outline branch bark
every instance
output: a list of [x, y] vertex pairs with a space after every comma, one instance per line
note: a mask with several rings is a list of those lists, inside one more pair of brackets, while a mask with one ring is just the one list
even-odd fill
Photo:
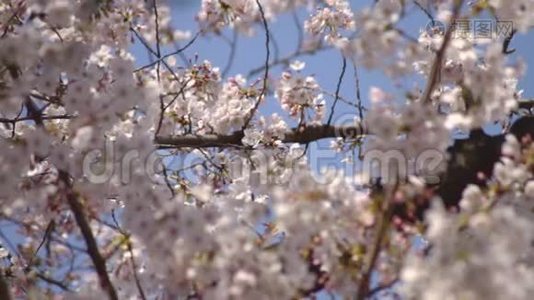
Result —
[[79, 202], [78, 197], [72, 189], [70, 185], [68, 174], [64, 171], [60, 171], [60, 180], [62, 180], [65, 185], [67, 201], [78, 225], [80, 229], [87, 246], [87, 251], [92, 261], [100, 281], [101, 288], [107, 293], [110, 300], [119, 300], [115, 289], [109, 277], [106, 266], [105, 260], [99, 251], [97, 243], [85, 215], [83, 205]]
[[[306, 144], [318, 140], [326, 138], [333, 138], [340, 137], [346, 139], [354, 139], [365, 135], [367, 131], [361, 123], [354, 126], [345, 126], [317, 125], [300, 128], [293, 128], [289, 130], [284, 134], [283, 143], [297, 143]], [[166, 136], [156, 137], [155, 142], [159, 148], [182, 148], [189, 147], [198, 148], [221, 147], [238, 147], [243, 146], [241, 141], [244, 136], [243, 131], [237, 131], [228, 135], [218, 135], [214, 134], [198, 135]]]
[[534, 99], [528, 99], [524, 100], [518, 101], [518, 108], [523, 109], [530, 110], [534, 109]]
[[455, 0], [449, 26], [446, 31], [441, 46], [436, 53], [436, 56], [431, 68], [431, 71], [429, 75], [429, 79], [422, 97], [423, 103], [429, 103], [431, 99], [432, 93], [439, 81], [439, 77], [446, 51], [452, 36], [453, 32], [455, 29], [455, 22], [459, 17], [464, 0]]
[[[79, 202], [78, 197], [73, 190], [68, 173], [59, 169], [59, 180], [63, 183], [65, 191], [66, 198], [69, 206], [74, 215], [76, 222], [80, 229], [87, 246], [87, 251], [92, 261], [98, 276], [101, 287], [107, 292], [109, 300], [119, 300], [115, 289], [108, 275], [105, 260], [99, 252], [98, 245], [87, 220], [85, 216], [83, 204]], [[37, 126], [40, 127], [44, 126], [42, 111], [35, 105], [30, 97], [27, 97], [25, 104], [28, 116], [33, 119]]]
[[366, 265], [358, 286], [356, 300], [362, 300], [367, 299], [370, 294], [370, 287], [371, 277], [375, 269], [378, 258], [382, 249], [383, 244], [389, 229], [393, 211], [393, 199], [398, 187], [398, 183], [396, 183], [387, 193], [380, 204], [382, 207], [383, 212], [378, 221], [377, 226], [377, 230], [374, 242], [371, 246], [370, 255], [368, 262]]
[[0, 299], [10, 300], [12, 299], [9, 286], [3, 274], [3, 270], [0, 270]]
[[[288, 130], [281, 141], [284, 143], [296, 143], [305, 144], [322, 139], [329, 138], [335, 138], [340, 137], [346, 139], [354, 139], [368, 134], [368, 131], [363, 122], [352, 126], [315, 125], [301, 128], [296, 127]], [[241, 140], [244, 136], [243, 131], [236, 131], [227, 135], [210, 134], [200, 135], [189, 134], [178, 136], [160, 136], [155, 138], [155, 142], [158, 148], [185, 148], [189, 147], [194, 148], [227, 147], [243, 147]], [[530, 100], [523, 100], [519, 102], [519, 108], [531, 110], [534, 106], [534, 101]]]

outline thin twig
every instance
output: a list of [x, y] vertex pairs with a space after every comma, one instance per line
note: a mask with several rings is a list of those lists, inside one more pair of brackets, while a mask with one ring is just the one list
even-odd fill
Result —
[[112, 210], [112, 218], [114, 222], [120, 233], [128, 239], [127, 242], [127, 246], [130, 256], [130, 261], [132, 266], [135, 283], [139, 293], [142, 300], [146, 300], [147, 299], [143, 288], [140, 280], [137, 273], [137, 265], [134, 256], [132, 244], [131, 240], [128, 233], [122, 229], [118, 222], [116, 218], [115, 212], [116, 211]]
[[50, 277], [40, 272], [36, 272], [36, 276], [40, 279], [48, 283], [56, 286], [63, 290], [68, 292], [71, 291], [69, 287], [64, 283], [63, 282]]
[[363, 119], [363, 112], [364, 108], [362, 104], [361, 93], [360, 82], [358, 70], [356, 63], [353, 59], [353, 71], [355, 82], [356, 96], [358, 111], [358, 115], [361, 122]]
[[4, 26], [3, 32], [0, 38], [4, 38], [7, 34], [9, 30], [10, 26], [10, 24], [13, 20], [18, 19], [18, 14], [22, 12], [26, 7], [25, 3], [26, 2], [22, 1], [18, 4], [17, 10], [13, 12], [13, 13], [7, 21], [5, 21]]
[[293, 11], [292, 15], [295, 26], [297, 30], [298, 39], [296, 51], [298, 52], [301, 48], [303, 43], [304, 37], [303, 29], [302, 29], [300, 21], [296, 10], [294, 11]]
[[[359, 74], [357, 66], [355, 61], [353, 60], [352, 59], [353, 66], [353, 70], [355, 82], [356, 96], [358, 113], [359, 121], [363, 121], [364, 115], [363, 117], [363, 112], [365, 109], [363, 106], [361, 96], [361, 92]], [[360, 141], [357, 145], [358, 153], [358, 157], [363, 160], [363, 153], [362, 144]], [[356, 163], [356, 160], [354, 160], [354, 163]], [[357, 153], [353, 152], [355, 156], [355, 154]]]
[[270, 34], [270, 44], [272, 45], [273, 53], [272, 57], [273, 55], [274, 60], [278, 60], [280, 56], [280, 49], [276, 40], [275, 36], [271, 33]]
[[230, 47], [230, 52], [229, 54], [227, 63], [225, 67], [222, 72], [222, 77], [225, 78], [230, 70], [233, 64], [235, 57], [236, 50], [237, 46], [238, 33], [237, 30], [234, 30], [231, 42], [229, 43]]
[[302, 49], [277, 60], [270, 62], [267, 66], [263, 65], [251, 70], [247, 75], [247, 79], [262, 71], [267, 67], [271, 68], [280, 65], [289, 65], [291, 61], [301, 56], [306, 55], [310, 55], [315, 54], [319, 52], [331, 49], [331, 47], [327, 46], [322, 46], [312, 49]]
[[[354, 102], [352, 102], [346, 99], [341, 95], [338, 96], [338, 101], [340, 101], [346, 104], [347, 105], [357, 108], [359, 108], [358, 104]], [[322, 93], [333, 98], [335, 98], [335, 93], [332, 93], [326, 90], [321, 90], [321, 94]], [[362, 107], [363, 110], [367, 110], [366, 109]]]
[[[135, 28], [131, 27], [130, 28], [130, 32], [131, 30], [134, 34], [143, 45], [152, 55], [157, 56], [157, 52], [154, 50], [152, 48], [148, 43]], [[180, 79], [169, 64], [163, 58], [159, 60], [165, 67], [173, 76], [176, 81], [180, 81]], [[152, 63], [152, 65], [156, 65], [157, 61]]]
[[511, 41], [517, 32], [516, 28], [515, 30], [514, 28], [511, 33], [504, 39], [502, 49], [502, 53], [506, 55], [514, 53], [517, 50], [515, 49], [509, 49]]
[[[157, 0], [153, 0], [153, 6], [155, 22], [156, 44], [156, 55], [157, 61], [156, 68], [157, 80], [159, 84], [161, 81], [161, 48], [160, 44], [159, 21], [159, 16], [157, 6]], [[160, 105], [160, 114], [156, 130], [154, 134], [156, 137], [159, 133], [162, 127], [165, 111], [165, 105], [164, 100], [162, 95], [160, 93], [159, 97]]]
[[339, 95], [342, 82], [345, 74], [346, 68], [346, 59], [347, 58], [343, 57], [342, 62], [342, 67], [337, 84], [336, 89], [334, 102], [331, 108], [331, 112], [326, 124], [328, 125], [326, 126], [330, 125], [335, 111], [335, 108], [339, 99]]
[[414, 0], [414, 4], [431, 20], [434, 25], [435, 21], [435, 20], [433, 16], [428, 9], [424, 7], [416, 0]]
[[162, 158], [161, 162], [162, 166], [162, 171], [164, 178], [165, 183], [167, 187], [171, 193], [172, 197], [174, 197], [176, 192], [175, 191], [170, 181], [168, 174], [167, 169], [163, 160]]
[[42, 239], [40, 243], [34, 252], [27, 265], [28, 265], [29, 268], [32, 264], [34, 259], [37, 255], [40, 250], [45, 243], [51, 236], [55, 228], [55, 221], [53, 220], [51, 220], [48, 224], [45, 230], [45, 232]]
[[265, 95], [267, 91], [267, 84], [269, 72], [270, 48], [270, 33], [268, 25], [263, 8], [259, 0], [256, 0], [256, 3], [259, 9], [263, 24], [265, 33], [265, 40], [266, 56], [265, 60], [264, 69], [263, 84], [262, 89], [254, 106], [250, 112], [244, 124], [243, 129], [244, 129], [248, 126], [260, 104], [262, 99]]
[[157, 0], [153, 0], [153, 6], [155, 21], [156, 44], [156, 49], [158, 61], [157, 62], [158, 66], [161, 62], [161, 53], [159, 25], [159, 16], [157, 6]]
[[399, 279], [397, 278], [393, 280], [392, 280], [386, 284], [382, 284], [370, 290], [367, 297], [370, 298], [379, 293], [387, 289], [389, 289], [399, 282]]
[[170, 53], [166, 54], [162, 56], [157, 60], [141, 67], [133, 71], [135, 73], [145, 69], [149, 68], [153, 66], [159, 62], [162, 62], [167, 58], [181, 53], [191, 46], [196, 40], [199, 36], [201, 32], [199, 30], [187, 44], [180, 48]]

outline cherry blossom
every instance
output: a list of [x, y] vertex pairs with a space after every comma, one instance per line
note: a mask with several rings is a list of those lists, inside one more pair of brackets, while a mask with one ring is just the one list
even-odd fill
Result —
[[[346, 0], [202, 0], [192, 18], [197, 29], [175, 28], [171, 1], [3, 0], [0, 7], [0, 299], [312, 299], [328, 295], [334, 298], [478, 299], [482, 298], [527, 299], [534, 291], [534, 141], [532, 105], [521, 79], [528, 74], [527, 64], [511, 50], [517, 34], [530, 32], [534, 11], [533, 1], [418, 1], [380, 0], [363, 7]], [[483, 15], [495, 22], [513, 21], [514, 31], [482, 42], [471, 34], [462, 35], [451, 25], [460, 20], [478, 20]], [[264, 40], [252, 54], [262, 64], [248, 73], [232, 66], [242, 63], [237, 39]], [[343, 58], [339, 76], [331, 81], [314, 72], [315, 62], [306, 55]], [[291, 17], [297, 28], [296, 52], [282, 53], [276, 38], [285, 31], [276, 27]], [[232, 47], [226, 67], [218, 58], [195, 48], [201, 39]], [[445, 180], [470, 174], [474, 178], [460, 187], [457, 199], [440, 199]], [[446, 29], [428, 28], [408, 30], [403, 26], [419, 14], [426, 21], [442, 21]], [[380, 73], [391, 85], [380, 81], [360, 87], [361, 69]], [[347, 90], [350, 69], [354, 69], [353, 94]], [[150, 57], [146, 61], [137, 54], [141, 48]], [[226, 37], [233, 30], [234, 41]]]

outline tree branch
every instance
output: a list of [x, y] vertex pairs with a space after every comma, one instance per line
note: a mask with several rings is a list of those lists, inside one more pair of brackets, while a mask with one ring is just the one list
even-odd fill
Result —
[[375, 239], [371, 247], [370, 255], [368, 263], [366, 265], [358, 286], [357, 295], [356, 300], [365, 300], [370, 294], [370, 283], [372, 274], [375, 269], [375, 266], [379, 256], [390, 225], [393, 208], [392, 204], [394, 195], [398, 187], [398, 182], [387, 193], [380, 204], [382, 207], [382, 214], [378, 220]]
[[334, 114], [336, 105], [340, 97], [339, 96], [341, 85], [345, 74], [346, 68], [346, 59], [343, 55], [342, 60], [342, 66], [337, 85], [335, 93], [335, 98], [331, 108], [331, 112], [326, 125], [330, 125]]
[[[285, 66], [289, 65], [291, 61], [301, 56], [308, 55], [312, 55], [324, 51], [332, 49], [331, 47], [327, 46], [320, 46], [320, 47], [309, 49], [300, 49], [291, 54], [277, 60], [271, 61], [269, 64], [269, 68], [273, 68], [279, 65], [285, 65]], [[265, 65], [263, 65], [253, 69], [249, 71], [246, 77], [249, 78], [265, 70]]]
[[110, 300], [118, 300], [118, 297], [109, 277], [107, 272], [106, 263], [99, 251], [97, 243], [89, 224], [85, 216], [83, 205], [79, 202], [78, 197], [72, 189], [70, 185], [70, 180], [68, 175], [65, 171], [60, 171], [60, 178], [65, 185], [67, 201], [74, 215], [76, 222], [80, 229], [87, 246], [87, 251], [92, 261], [100, 281], [100, 285], [106, 292]]
[[270, 49], [270, 33], [268, 24], [265, 15], [263, 7], [259, 0], [256, 0], [256, 3], [259, 9], [260, 14], [265, 32], [265, 42], [266, 54], [264, 66], [265, 66], [262, 87], [260, 94], [254, 106], [250, 112], [244, 123], [243, 130], [245, 129], [253, 118], [255, 113], [257, 110], [261, 102], [266, 95], [267, 91], [267, 85], [269, 73]]
[[534, 107], [534, 99], [526, 99], [524, 100], [518, 101], [518, 108], [523, 109], [529, 110], [529, 111], [533, 109]]
[[0, 299], [10, 300], [12, 299], [10, 291], [9, 286], [4, 276], [3, 271], [4, 270], [0, 270]]
[[43, 273], [39, 272], [37, 272], [36, 275], [38, 278], [48, 283], [58, 287], [59, 288], [64, 291], [70, 292], [71, 291], [69, 287], [64, 283], [60, 281], [48, 276]]
[[443, 41], [440, 48], [436, 53], [435, 59], [431, 67], [431, 71], [429, 75], [429, 79], [426, 86], [422, 99], [423, 103], [429, 103], [431, 99], [432, 93], [439, 81], [439, 78], [445, 54], [455, 28], [454, 24], [458, 17], [459, 17], [464, 0], [455, 0], [452, 14], [449, 26], [443, 38]]
[[[282, 141], [284, 143], [295, 143], [306, 144], [320, 139], [340, 137], [346, 139], [353, 139], [368, 133], [362, 123], [351, 126], [343, 126], [321, 125], [309, 126], [301, 128], [292, 128], [286, 132]], [[243, 131], [237, 131], [228, 135], [218, 135], [214, 134], [200, 135], [166, 136], [160, 137], [156, 137], [155, 142], [160, 148], [175, 148], [194, 147], [198, 148], [219, 147], [243, 146], [241, 140], [244, 136]]]
[[[76, 117], [72, 115], [68, 115], [64, 114], [66, 115], [43, 115], [41, 119], [44, 120], [54, 120], [71, 119]], [[0, 118], [0, 123], [15, 123], [23, 121], [33, 120], [33, 117], [27, 116], [29, 117], [18, 117], [13, 119], [5, 118]]]

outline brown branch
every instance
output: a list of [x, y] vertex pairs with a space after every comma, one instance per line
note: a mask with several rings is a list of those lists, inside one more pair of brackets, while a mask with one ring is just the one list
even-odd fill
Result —
[[[332, 49], [330, 46], [322, 46], [318, 46], [320, 47], [309, 49], [301, 49], [295, 52], [277, 60], [275, 60], [269, 63], [269, 68], [273, 68], [279, 65], [288, 65], [295, 59], [301, 56], [308, 55], [312, 55], [324, 51]], [[265, 70], [266, 65], [262, 65], [253, 69], [249, 71], [246, 77], [249, 78]]]
[[31, 99], [30, 97], [27, 97], [25, 104], [27, 110], [27, 114], [29, 118], [31, 118], [35, 122], [38, 127], [42, 127], [43, 125], [43, 117], [42, 113]]
[[[76, 117], [72, 115], [68, 115], [64, 114], [66, 115], [42, 115], [41, 119], [44, 121], [45, 120], [54, 120], [71, 119]], [[18, 117], [13, 119], [5, 118], [0, 118], [0, 123], [17, 123], [17, 122], [33, 120], [35, 118], [28, 116], [26, 117]]]
[[66, 198], [77, 224], [81, 231], [83, 237], [87, 246], [87, 251], [92, 261], [100, 281], [100, 286], [107, 292], [109, 300], [118, 300], [118, 297], [114, 287], [108, 275], [105, 260], [99, 251], [97, 243], [89, 224], [85, 216], [83, 204], [79, 202], [78, 197], [71, 187], [69, 176], [66, 172], [60, 171], [59, 175], [65, 187]]
[[[149, 53], [151, 53], [153, 56], [158, 57], [157, 53], [149, 44], [143, 37], [134, 27], [130, 27], [130, 31], [134, 33], [134, 34], [141, 43]], [[161, 62], [163, 65], [167, 70], [173, 77], [177, 82], [181, 82], [179, 77], [173, 69], [166, 61], [165, 59], [159, 59], [153, 64], [157, 64]]]
[[134, 73], [136, 73], [143, 70], [151, 67], [157, 64], [162, 62], [167, 58], [171, 56], [176, 55], [181, 53], [191, 46], [200, 35], [203, 32], [199, 31], [193, 37], [186, 45], [170, 53], [164, 55], [154, 61], [135, 70], [134, 69]]
[[4, 270], [0, 270], [0, 299], [10, 300], [12, 299], [9, 286], [4, 276], [3, 271]]
[[[354, 126], [343, 126], [321, 125], [309, 126], [301, 128], [292, 128], [286, 132], [282, 141], [284, 143], [295, 143], [306, 144], [320, 139], [340, 137], [346, 139], [353, 139], [365, 135], [367, 132], [365, 128], [361, 123]], [[156, 137], [155, 142], [160, 148], [176, 148], [193, 147], [198, 148], [243, 146], [241, 141], [244, 136], [243, 131], [237, 131], [231, 134], [227, 135], [206, 134], [208, 135], [190, 135], [176, 136]]]
[[517, 31], [515, 28], [509, 35], [507, 35], [503, 42], [502, 49], [502, 53], [506, 55], [514, 53], [517, 50], [515, 49], [510, 49], [510, 44]]
[[[118, 300], [118, 297], [114, 287], [108, 275], [105, 261], [99, 251], [97, 243], [89, 224], [85, 216], [83, 205], [79, 202], [78, 197], [73, 190], [68, 173], [59, 169], [59, 179], [64, 186], [66, 198], [77, 224], [80, 229], [87, 246], [87, 252], [91, 259], [95, 268], [97, 274], [99, 278], [101, 287], [105, 290], [110, 300]], [[42, 112], [29, 96], [25, 99], [25, 103], [28, 117], [32, 118], [38, 127], [44, 127]]]
[[399, 278], [395, 278], [395, 279], [385, 284], [382, 284], [370, 290], [367, 297], [373, 299], [372, 297], [385, 290], [390, 289], [400, 281]]
[[244, 125], [242, 129], [244, 130], [248, 126], [259, 106], [261, 102], [266, 95], [267, 91], [267, 84], [269, 72], [270, 50], [270, 32], [268, 24], [265, 15], [263, 7], [259, 0], [256, 0], [256, 3], [259, 9], [260, 14], [265, 33], [265, 42], [266, 54], [264, 66], [264, 71], [262, 87], [261, 91], [256, 102], [254, 106], [245, 120]]
[[445, 53], [451, 39], [453, 31], [455, 26], [453, 26], [459, 15], [464, 1], [462, 0], [455, 0], [452, 14], [449, 26], [444, 36], [443, 41], [440, 48], [436, 53], [435, 59], [431, 67], [431, 71], [429, 75], [429, 79], [426, 86], [422, 99], [423, 103], [429, 103], [431, 99], [432, 93], [438, 83], [439, 74], [441, 70]]
[[68, 291], [67, 292], [71, 291], [69, 287], [63, 282], [55, 279], [44, 274], [45, 273], [37, 272], [36, 275], [36, 277], [46, 282], [55, 286], [56, 286], [64, 291]]
[[132, 242], [128, 233], [122, 229], [116, 217], [115, 212], [116, 211], [112, 210], [111, 214], [113, 222], [115, 223], [115, 226], [118, 230], [123, 236], [123, 237], [127, 239], [127, 243], [126, 243], [128, 251], [130, 255], [130, 259], [131, 265], [133, 272], [134, 280], [140, 296], [142, 300], [146, 300], [147, 299], [143, 288], [139, 277], [137, 273], [137, 266], [134, 255], [133, 250]]
[[435, 21], [435, 20], [433, 16], [428, 9], [422, 6], [418, 1], [414, 1], [414, 3], [428, 18], [434, 25]]
[[326, 125], [330, 125], [334, 114], [336, 105], [340, 97], [339, 96], [341, 86], [346, 70], [346, 65], [347, 67], [346, 60], [346, 59], [343, 55], [342, 60], [342, 65], [341, 72], [339, 76], [334, 99], [335, 97], [333, 104], [331, 108], [331, 112]]
[[237, 51], [238, 30], [234, 29], [232, 37], [232, 40], [228, 42], [229, 44], [230, 50], [226, 65], [223, 70], [221, 74], [222, 74], [222, 78], [226, 78], [227, 75], [230, 70], [231, 69], [235, 59], [236, 49]]
[[388, 192], [382, 200], [381, 204], [383, 212], [379, 220], [378, 220], [376, 236], [372, 246], [369, 259], [361, 279], [358, 285], [357, 295], [356, 300], [365, 300], [370, 294], [370, 286], [371, 276], [373, 272], [380, 253], [382, 250], [382, 246], [387, 235], [393, 208], [392, 204], [394, 195], [397, 189], [398, 184], [395, 184]]
[[522, 109], [531, 110], [534, 108], [534, 99], [527, 99], [529, 100], [524, 100], [518, 101], [518, 108]]

